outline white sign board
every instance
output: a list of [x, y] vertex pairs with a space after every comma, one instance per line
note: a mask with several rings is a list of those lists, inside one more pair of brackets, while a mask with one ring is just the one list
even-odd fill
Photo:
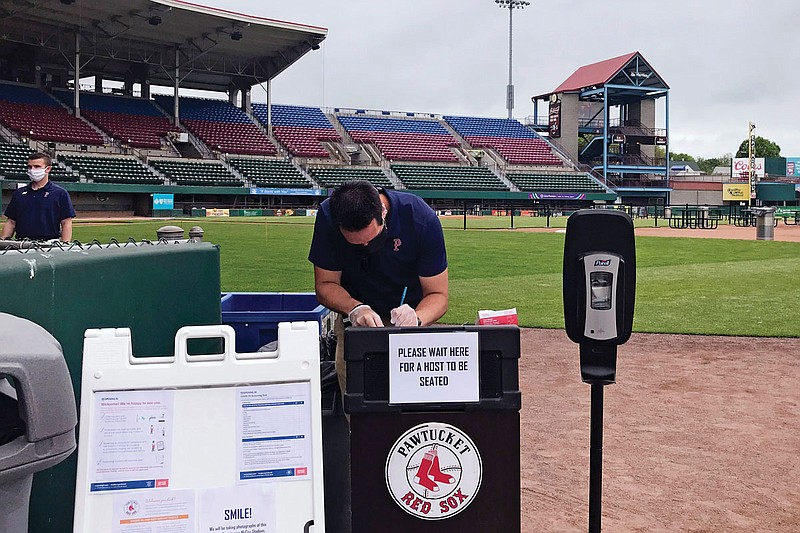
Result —
[[479, 381], [478, 332], [457, 332], [389, 334], [389, 404], [424, 403], [462, 403], [479, 401]]
[[[279, 323], [277, 349], [271, 352], [235, 353], [235, 331], [228, 325], [190, 326], [180, 328], [175, 337], [175, 353], [161, 357], [133, 357], [131, 332], [128, 328], [86, 330], [84, 341], [74, 532], [147, 533], [284, 533], [325, 531], [318, 322]], [[222, 353], [189, 356], [187, 343], [192, 339], [222, 339]]]

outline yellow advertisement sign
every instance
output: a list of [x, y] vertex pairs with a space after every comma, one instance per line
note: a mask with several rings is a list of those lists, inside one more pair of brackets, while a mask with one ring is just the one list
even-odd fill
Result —
[[207, 209], [206, 212], [206, 216], [209, 217], [228, 217], [229, 215], [229, 209]]
[[750, 196], [750, 187], [748, 183], [725, 183], [723, 186], [723, 201], [747, 201]]

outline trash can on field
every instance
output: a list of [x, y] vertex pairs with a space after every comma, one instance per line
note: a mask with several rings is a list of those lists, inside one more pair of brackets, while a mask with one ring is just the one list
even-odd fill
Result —
[[[45, 330], [33, 322], [0, 312], [0, 383], [4, 390], [0, 390], [0, 531], [11, 533], [24, 533], [28, 531], [29, 503], [34, 473], [58, 464], [72, 453], [76, 448], [75, 432], [77, 413], [70, 375], [59, 343]], [[61, 495], [50, 495], [55, 498]]]
[[751, 208], [752, 212], [756, 218], [756, 240], [774, 240], [775, 216], [774, 216], [776, 208], [773, 205], [768, 207], [755, 207]]

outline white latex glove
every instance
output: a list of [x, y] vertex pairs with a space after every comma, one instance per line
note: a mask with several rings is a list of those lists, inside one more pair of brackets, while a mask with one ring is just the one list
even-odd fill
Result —
[[418, 326], [418, 317], [414, 309], [407, 304], [404, 304], [391, 310], [390, 315], [392, 324], [396, 326]]
[[373, 311], [369, 305], [363, 304], [357, 306], [349, 313], [348, 318], [353, 326], [379, 327], [383, 327], [383, 323], [379, 315]]

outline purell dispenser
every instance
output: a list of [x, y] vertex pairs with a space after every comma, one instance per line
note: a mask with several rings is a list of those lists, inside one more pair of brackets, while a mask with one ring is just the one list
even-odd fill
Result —
[[631, 335], [635, 297], [635, 244], [633, 223], [628, 215], [619, 210], [579, 210], [568, 218], [563, 261], [563, 301], [566, 333], [572, 341], [579, 344], [581, 376], [583, 381], [591, 385], [590, 481], [589, 488], [589, 533], [601, 533], [603, 405], [603, 387], [616, 381], [617, 346], [625, 343]]

